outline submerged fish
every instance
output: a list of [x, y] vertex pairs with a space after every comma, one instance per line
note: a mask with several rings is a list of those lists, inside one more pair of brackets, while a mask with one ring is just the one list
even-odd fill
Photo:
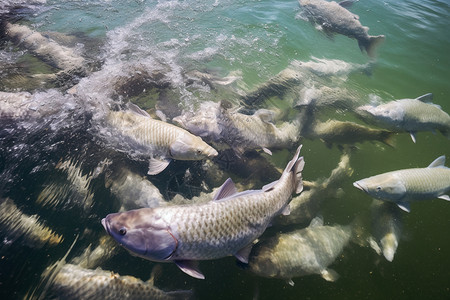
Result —
[[300, 193], [303, 187], [301, 175], [304, 165], [303, 157], [299, 157], [301, 146], [297, 150], [293, 158], [287, 165], [280, 179], [265, 186], [260, 190], [249, 190], [241, 192], [237, 192], [233, 182], [229, 179], [222, 185], [212, 201], [204, 204], [185, 205], [154, 208], [144, 208], [121, 213], [110, 214], [102, 220], [102, 224], [107, 232], [120, 244], [135, 255], [154, 261], [166, 262], [171, 261], [175, 262], [180, 269], [193, 277], [204, 279], [204, 275], [198, 270], [196, 261], [221, 258], [230, 255], [235, 255], [241, 262], [247, 262], [253, 241], [263, 233], [273, 218], [281, 213], [288, 213], [290, 200], [293, 192]]
[[370, 239], [370, 245], [380, 256], [381, 252], [388, 261], [392, 262], [398, 246], [402, 228], [402, 217], [401, 210], [393, 203], [376, 200], [373, 200], [371, 207], [372, 222], [371, 227], [372, 236]]
[[224, 142], [230, 146], [237, 154], [241, 154], [247, 150], [261, 149], [270, 154], [272, 153], [269, 149], [290, 147], [298, 141], [300, 129], [300, 126], [297, 121], [289, 122], [285, 122], [279, 125], [273, 123], [275, 112], [265, 109], [259, 109], [251, 115], [241, 113], [235, 108], [229, 108], [223, 103], [206, 102], [201, 104], [199, 111], [195, 113], [188, 113], [175, 118], [173, 120], [191, 132], [202, 137], [208, 138], [215, 142]]
[[322, 219], [316, 217], [311, 223], [309, 227], [288, 233], [279, 234], [255, 245], [251, 253], [249, 261], [249, 267], [251, 271], [258, 275], [271, 278], [277, 278], [286, 279], [290, 285], [295, 285], [291, 278], [314, 274], [319, 274], [328, 281], [334, 281], [338, 279], [339, 275], [333, 270], [326, 268], [332, 264], [348, 243], [352, 234], [351, 226], [324, 226]]
[[109, 188], [112, 194], [113, 194], [120, 200], [121, 208], [120, 210], [129, 210], [138, 208], [166, 206], [167, 203], [157, 187], [145, 177], [133, 172], [127, 168], [122, 168], [110, 175], [108, 174], [105, 186]]
[[361, 50], [365, 50], [369, 56], [373, 57], [375, 47], [385, 39], [385, 35], [371, 36], [368, 33], [369, 28], [362, 25], [359, 20], [359, 16], [352, 13], [338, 3], [333, 1], [329, 2], [324, 0], [298, 0], [307, 18], [312, 22], [318, 25], [329, 35], [337, 33], [356, 39]]
[[446, 194], [450, 189], [450, 168], [444, 166], [445, 162], [445, 156], [441, 156], [436, 159], [426, 168], [415, 168], [393, 171], [377, 175], [360, 180], [353, 183], [354, 186], [364, 191], [374, 198], [380, 200], [394, 202], [402, 209], [408, 212], [410, 211], [410, 202], [429, 199], [438, 198], [450, 201], [450, 197]]
[[191, 299], [193, 296], [193, 292], [189, 290], [172, 291], [168, 292], [162, 290], [154, 286], [154, 276], [153, 272], [150, 279], [145, 282], [132, 276], [120, 276], [118, 274], [98, 268], [94, 270], [81, 267], [77, 265], [69, 264], [65, 264], [55, 276], [46, 296], [51, 299], [152, 299]]
[[184, 129], [165, 122], [153, 119], [144, 111], [143, 111], [135, 105], [131, 104], [129, 106], [130, 110], [126, 111], [112, 111], [107, 118], [107, 122], [111, 125], [123, 136], [130, 138], [131, 142], [135, 144], [136, 147], [140, 147], [151, 156], [148, 173], [150, 175], [154, 175], [163, 171], [168, 165], [172, 159], [183, 160], [198, 160], [215, 157], [218, 154], [216, 150], [204, 142], [201, 138], [190, 133]]
[[450, 116], [442, 110], [440, 106], [430, 102], [433, 95], [429, 93], [414, 99], [403, 99], [390, 102], [376, 106], [366, 105], [356, 109], [363, 119], [367, 119], [369, 121], [373, 121], [378, 125], [397, 130], [406, 131], [410, 133], [413, 142], [416, 142], [415, 133], [418, 131], [432, 131], [439, 130], [450, 139]]
[[28, 215], [23, 213], [15, 204], [11, 199], [7, 198], [8, 199], [0, 199], [0, 232], [3, 239], [4, 243], [12, 243], [21, 238], [24, 244], [30, 247], [39, 248], [43, 247], [45, 245], [54, 246], [59, 244], [63, 240], [62, 236], [57, 234], [52, 230], [44, 225], [42, 223], [36, 215]]
[[325, 122], [316, 122], [309, 126], [309, 130], [305, 134], [306, 136], [312, 138], [318, 138], [325, 142], [330, 148], [332, 144], [342, 145], [374, 140], [382, 142], [392, 147], [393, 143], [392, 138], [393, 132], [385, 130], [375, 129], [352, 122], [348, 121], [329, 120]]
[[329, 178], [320, 178], [313, 182], [304, 182], [305, 189], [300, 195], [293, 197], [289, 205], [290, 207], [290, 215], [280, 215], [274, 220], [274, 224], [286, 225], [295, 224], [307, 224], [319, 213], [323, 202], [336, 198], [341, 190], [343, 180], [346, 179], [352, 175], [353, 171], [350, 165], [350, 156], [348, 152], [346, 152], [341, 155], [339, 163], [331, 172]]

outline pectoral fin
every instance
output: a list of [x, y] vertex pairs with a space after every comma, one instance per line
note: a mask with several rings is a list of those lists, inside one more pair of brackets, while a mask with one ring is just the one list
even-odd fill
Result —
[[401, 202], [397, 203], [398, 207], [405, 211], [409, 213], [410, 211], [410, 204], [407, 202]]
[[321, 276], [326, 280], [332, 282], [336, 281], [340, 276], [339, 275], [337, 272], [331, 269], [325, 269], [321, 271]]
[[415, 132], [410, 132], [410, 135], [413, 142], [416, 143], [416, 141]]
[[447, 195], [442, 195], [437, 198], [442, 199], [447, 201], [450, 201], [450, 197]]
[[248, 264], [248, 260], [251, 250], [253, 246], [253, 243], [252, 243], [241, 249], [235, 254], [234, 255], [239, 261], [243, 263]]
[[163, 159], [151, 158], [149, 162], [149, 166], [148, 173], [150, 175], [154, 175], [158, 174], [164, 170], [169, 164], [171, 160], [169, 159]]
[[198, 267], [198, 261], [180, 260], [176, 261], [175, 262], [175, 263], [182, 271], [191, 276], [198, 279], [205, 279], [205, 277], [201, 272]]

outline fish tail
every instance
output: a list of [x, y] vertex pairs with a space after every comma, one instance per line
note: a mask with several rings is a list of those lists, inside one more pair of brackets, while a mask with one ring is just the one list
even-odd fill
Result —
[[383, 143], [393, 148], [395, 148], [396, 144], [395, 138], [394, 137], [394, 133], [392, 132], [385, 132], [387, 133], [383, 135], [382, 140]]
[[367, 40], [360, 40], [359, 39], [358, 44], [361, 50], [365, 50], [370, 58], [375, 56], [375, 48], [376, 48], [385, 40], [385, 36], [383, 35], [379, 35], [377, 36], [369, 36], [369, 39]]
[[304, 167], [305, 163], [303, 157], [299, 157], [300, 151], [302, 147], [302, 145], [300, 145], [297, 149], [297, 150], [293, 158], [287, 165], [283, 173], [285, 174], [291, 172], [295, 173], [294, 174], [294, 179], [295, 193], [300, 193], [303, 189], [302, 173], [301, 173]]

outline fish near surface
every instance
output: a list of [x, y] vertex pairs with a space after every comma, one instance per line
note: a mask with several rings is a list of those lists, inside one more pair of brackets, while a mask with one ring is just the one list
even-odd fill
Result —
[[206, 102], [202, 104], [199, 112], [192, 115], [186, 114], [173, 119], [192, 133], [193, 133], [216, 142], [223, 142], [228, 145], [239, 155], [248, 150], [261, 149], [270, 154], [270, 149], [277, 149], [290, 147], [298, 141], [300, 130], [300, 125], [298, 121], [288, 122], [284, 122], [278, 125], [273, 124], [275, 112], [267, 109], [260, 109], [249, 115], [239, 112], [237, 108], [233, 108], [227, 107], [226, 103]]
[[450, 139], [450, 116], [437, 105], [430, 102], [433, 94], [429, 93], [414, 99], [405, 99], [397, 100], [376, 106], [366, 105], [356, 109], [363, 119], [367, 119], [374, 122], [378, 125], [398, 130], [409, 132], [413, 141], [416, 142], [415, 133], [418, 131], [430, 131], [439, 130]]
[[255, 245], [251, 253], [249, 261], [249, 269], [256, 274], [265, 277], [286, 279], [290, 285], [294, 285], [292, 278], [308, 275], [319, 274], [328, 281], [334, 281], [338, 279], [339, 275], [334, 271], [326, 267], [332, 264], [348, 243], [352, 235], [351, 225], [345, 226], [338, 225], [334, 226], [324, 226], [321, 218], [315, 217], [309, 227], [291, 232], [279, 234]]
[[445, 156], [441, 156], [436, 159], [427, 168], [415, 168], [398, 170], [385, 173], [362, 179], [353, 183], [354, 186], [369, 194], [373, 198], [385, 201], [389, 201], [396, 204], [405, 211], [410, 212], [410, 202], [431, 199], [438, 198], [450, 201], [450, 197], [446, 194], [450, 189], [450, 168], [444, 166], [445, 160]]
[[187, 130], [165, 122], [153, 119], [150, 116], [135, 105], [129, 104], [130, 111], [112, 111], [107, 118], [107, 122], [115, 128], [121, 134], [127, 137], [138, 146], [149, 152], [151, 156], [148, 174], [153, 175], [160, 173], [166, 168], [172, 159], [183, 160], [200, 160], [217, 156], [217, 151], [202, 140], [201, 138], [190, 133]]
[[324, 0], [299, 0], [300, 5], [303, 9], [303, 12], [310, 21], [322, 27], [323, 30], [328, 34], [337, 33], [342, 34], [350, 38], [356, 39], [361, 50], [365, 50], [369, 56], [373, 57], [375, 54], [375, 47], [385, 39], [385, 35], [371, 36], [368, 33], [369, 28], [362, 25], [359, 20], [359, 16], [352, 13], [338, 3], [334, 1], [329, 2]]
[[252, 244], [265, 230], [275, 216], [289, 211], [289, 202], [293, 193], [300, 193], [303, 187], [301, 175], [304, 165], [303, 157], [299, 157], [301, 146], [297, 150], [293, 158], [287, 165], [279, 180], [273, 182], [265, 186], [260, 190], [249, 190], [238, 193], [230, 178], [222, 185], [212, 201], [203, 204], [183, 205], [153, 208], [144, 208], [121, 213], [110, 214], [102, 220], [102, 224], [107, 232], [120, 244], [133, 254], [154, 261], [167, 262], [174, 261], [181, 270], [194, 277], [204, 279], [204, 275], [197, 268], [196, 261], [220, 258], [234, 254], [240, 261], [247, 263]]

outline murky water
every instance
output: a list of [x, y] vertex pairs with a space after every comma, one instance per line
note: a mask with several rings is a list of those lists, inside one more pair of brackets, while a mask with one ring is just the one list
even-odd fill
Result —
[[[358, 1], [350, 9], [369, 30], [369, 34], [387, 36], [373, 61], [360, 51], [355, 40], [339, 35], [329, 38], [305, 19], [297, 1], [77, 1], [46, 0], [16, 9], [3, 8], [2, 21], [25, 25], [74, 50], [75, 54], [83, 58], [83, 68], [53, 77], [43, 76], [58, 73], [60, 69], [19, 42], [9, 40], [3, 35], [0, 41], [0, 92], [30, 92], [33, 96], [33, 106], [1, 116], [0, 141], [0, 198], [11, 198], [24, 215], [33, 216], [65, 239], [58, 245], [30, 243], [28, 235], [13, 235], [4, 220], [0, 232], [0, 294], [9, 299], [22, 298], [38, 284], [45, 268], [64, 256], [78, 233], [80, 237], [68, 258], [79, 256], [90, 243], [95, 247], [106, 234], [100, 223], [100, 219], [120, 208], [121, 198], [112, 192], [111, 184], [125, 167], [143, 178], [148, 166], [141, 150], [128, 147], [104, 122], [107, 110], [130, 100], [151, 113], [155, 113], [155, 106], [170, 119], [185, 111], [193, 111], [201, 102], [227, 100], [236, 105], [249, 93], [286, 68], [295, 60], [304, 62], [337, 59], [358, 66], [355, 71], [330, 77], [319, 75], [311, 79], [330, 87], [338, 87], [357, 92], [361, 106], [376, 98], [386, 102], [396, 99], [413, 98], [433, 92], [433, 102], [450, 113], [450, 34], [450, 6], [448, 1]], [[199, 263], [206, 280], [192, 279], [173, 264], [164, 264], [155, 285], [165, 290], [192, 289], [198, 299], [371, 299], [386, 298], [419, 299], [425, 298], [446, 299], [450, 297], [450, 242], [447, 236], [450, 228], [450, 203], [436, 199], [412, 204], [411, 213], [403, 212], [402, 236], [393, 263], [376, 254], [366, 242], [362, 246], [351, 242], [331, 267], [341, 275], [337, 282], [327, 282], [318, 275], [295, 278], [293, 287], [283, 280], [258, 277], [235, 263], [235, 258], [231, 257]], [[339, 182], [339, 191], [321, 201], [320, 212], [326, 224], [348, 224], [359, 215], [369, 225], [371, 198], [352, 186], [352, 182], [373, 175], [397, 169], [427, 166], [440, 155], [450, 156], [450, 140], [440, 133], [418, 132], [415, 144], [407, 133], [394, 134], [395, 148], [376, 141], [359, 143], [351, 147], [350, 165], [354, 172]], [[168, 201], [177, 194], [190, 198], [220, 185], [223, 176], [243, 184], [242, 189], [258, 188], [276, 179], [272, 163], [282, 169], [293, 152], [293, 148], [273, 151], [272, 158], [265, 154], [248, 169], [233, 166], [233, 159], [222, 152], [212, 164], [223, 172], [215, 177], [201, 162], [174, 162], [161, 174], [147, 177]], [[335, 145], [330, 148], [319, 139], [301, 138], [306, 164], [302, 177], [310, 182], [328, 176], [338, 163], [342, 151]], [[99, 266], [103, 269], [147, 280], [155, 263], [135, 257], [121, 249]], [[280, 93], [246, 109], [276, 108], [291, 119], [297, 113], [292, 104], [298, 101], [299, 93]], [[349, 109], [332, 107], [313, 115], [323, 121], [327, 119], [351, 120], [363, 124]], [[288, 226], [273, 226], [267, 234], [305, 227], [307, 223]], [[231, 79], [229, 84], [219, 83], [222, 78]], [[206, 80], [193, 71], [211, 76]], [[44, 193], [51, 191], [55, 199]]]

